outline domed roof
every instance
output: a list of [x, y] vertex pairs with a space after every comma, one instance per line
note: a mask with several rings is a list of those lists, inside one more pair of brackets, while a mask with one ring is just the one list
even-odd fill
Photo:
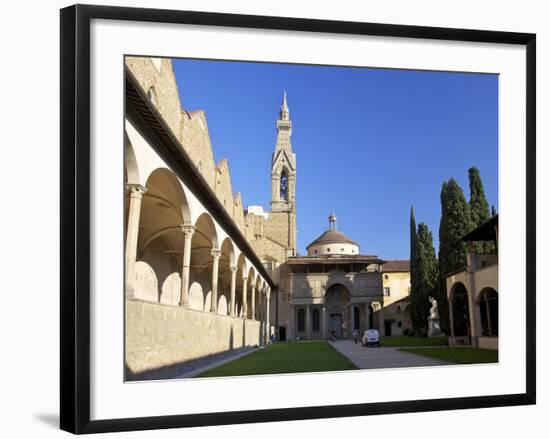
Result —
[[359, 245], [358, 244], [341, 232], [337, 230], [327, 230], [313, 242], [306, 247], [308, 248], [317, 245], [321, 244], [338, 243], [347, 243], [355, 245]]

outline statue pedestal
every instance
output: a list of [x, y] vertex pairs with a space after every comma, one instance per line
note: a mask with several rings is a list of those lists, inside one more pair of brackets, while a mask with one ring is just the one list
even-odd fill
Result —
[[428, 336], [431, 337], [437, 336], [441, 336], [442, 334], [440, 327], [440, 319], [438, 318], [429, 318], [428, 321]]

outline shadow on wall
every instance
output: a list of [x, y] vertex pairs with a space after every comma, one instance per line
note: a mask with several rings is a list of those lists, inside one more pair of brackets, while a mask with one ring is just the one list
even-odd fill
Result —
[[183, 378], [182, 376], [197, 369], [223, 360], [229, 357], [255, 349], [255, 347], [243, 347], [236, 349], [232, 349], [227, 351], [205, 356], [188, 361], [176, 363], [157, 368], [135, 373], [125, 362], [124, 369], [124, 381], [146, 381], [161, 380]]

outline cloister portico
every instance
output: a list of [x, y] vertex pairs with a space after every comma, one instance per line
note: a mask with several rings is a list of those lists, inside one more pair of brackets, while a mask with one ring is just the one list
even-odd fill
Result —
[[[498, 253], [482, 254], [470, 251], [467, 256], [466, 269], [446, 275], [446, 284], [449, 303], [449, 311], [451, 335], [449, 340], [451, 345], [471, 344], [472, 346], [481, 348], [498, 349]], [[498, 232], [498, 215], [495, 215], [463, 238], [467, 242], [494, 242], [497, 250]]]
[[[125, 122], [125, 291], [127, 315], [126, 364], [130, 376], [232, 349], [266, 343], [271, 332], [269, 310], [271, 292], [275, 285], [241, 231], [227, 211], [227, 204], [222, 204], [183, 149], [166, 127], [156, 108], [158, 101], [149, 100], [131, 73], [127, 71], [127, 105], [130, 109]], [[177, 157], [171, 156], [170, 148], [179, 148]]]

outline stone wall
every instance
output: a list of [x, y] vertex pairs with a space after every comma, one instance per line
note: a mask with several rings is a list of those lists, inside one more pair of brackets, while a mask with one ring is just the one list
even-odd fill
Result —
[[210, 355], [221, 353], [247, 346], [255, 346], [260, 344], [260, 322], [219, 315], [172, 306], [162, 305], [134, 300], [126, 300], [126, 334], [125, 357], [126, 366], [131, 375], [147, 372], [181, 363], [200, 359]]

